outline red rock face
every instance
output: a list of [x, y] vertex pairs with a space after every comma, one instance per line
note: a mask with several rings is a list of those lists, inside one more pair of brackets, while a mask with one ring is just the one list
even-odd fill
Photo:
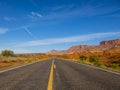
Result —
[[75, 52], [88, 50], [91, 46], [84, 45], [81, 45], [77, 46], [73, 46], [68, 49], [67, 52]]
[[115, 39], [117, 40], [112, 40], [104, 41], [100, 42], [100, 45], [120, 45], [120, 39]]
[[[73, 46], [71, 47], [67, 50], [61, 51], [53, 50], [49, 52], [45, 53], [48, 54], [56, 55], [69, 54], [79, 52], [101, 52], [106, 50], [110, 50], [112, 47], [113, 50], [117, 48], [119, 48], [120, 51], [120, 39], [115, 39], [117, 40], [112, 40], [104, 41], [100, 42], [100, 45], [92, 46], [85, 45]], [[116, 47], [117, 44], [119, 47]]]

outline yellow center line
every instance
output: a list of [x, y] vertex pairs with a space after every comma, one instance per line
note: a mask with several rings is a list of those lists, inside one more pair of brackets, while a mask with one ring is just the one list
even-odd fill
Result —
[[54, 63], [54, 69], [56, 69], [56, 65]]
[[54, 69], [53, 71], [54, 67], [54, 59], [52, 62], [50, 73], [48, 84], [47, 90], [53, 90], [53, 73]]

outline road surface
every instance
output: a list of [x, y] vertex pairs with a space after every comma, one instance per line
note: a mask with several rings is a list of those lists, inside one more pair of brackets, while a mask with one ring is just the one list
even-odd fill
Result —
[[115, 74], [101, 70], [96, 68], [92, 68], [81, 64], [76, 63], [63, 60], [55, 60], [56, 68], [54, 71], [54, 90], [120, 90], [120, 75]]
[[51, 68], [51, 62], [53, 61], [49, 60], [47, 60], [39, 62], [29, 65], [19, 68], [12, 70], [6, 72], [0, 73], [0, 90], [47, 90], [47, 84], [49, 76], [50, 66]]
[[[120, 90], [120, 74], [116, 74], [102, 70], [95, 68], [90, 67], [80, 64], [68, 61], [57, 59], [58, 58], [54, 59], [47, 60], [39, 62], [33, 64], [18, 68], [8, 71], [0, 73], [0, 90], [48, 90], [48, 82], [50, 78], [50, 72], [52, 71], [53, 75], [53, 81], [51, 82], [52, 86], [52, 90]], [[50, 68], [52, 67], [50, 66], [54, 66], [54, 68]], [[52, 70], [50, 69], [54, 69]], [[55, 65], [52, 65], [53, 64]]]

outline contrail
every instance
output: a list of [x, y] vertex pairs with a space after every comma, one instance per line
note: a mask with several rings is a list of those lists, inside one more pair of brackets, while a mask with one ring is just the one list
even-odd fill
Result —
[[30, 29], [29, 31], [27, 27], [23, 27], [23, 28], [30, 36], [34, 36], [30, 31]]
[[32, 31], [31, 33], [30, 31], [27, 27], [23, 27], [23, 28], [28, 34], [34, 38], [37, 38], [33, 35]]
[[[34, 34], [27, 28], [32, 24], [28, 24], [28, 25], [21, 26], [16, 28], [11, 29], [11, 31], [22, 30], [23, 30], [29, 35], [35, 39], [37, 38], [34, 36]], [[0, 34], [2, 33], [4, 32], [0, 32]], [[0, 27], [0, 29], [1, 29], [1, 28]]]

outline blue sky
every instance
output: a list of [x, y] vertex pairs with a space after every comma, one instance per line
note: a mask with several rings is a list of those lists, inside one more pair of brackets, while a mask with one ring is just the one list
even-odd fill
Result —
[[92, 45], [98, 45], [100, 41], [113, 39], [120, 38], [120, 0], [0, 0], [0, 51], [5, 49], [9, 49], [14, 51], [16, 53], [27, 53], [42, 52], [46, 52], [53, 49], [61, 50], [68, 49], [70, 46], [75, 45], [85, 45], [83, 44]]

